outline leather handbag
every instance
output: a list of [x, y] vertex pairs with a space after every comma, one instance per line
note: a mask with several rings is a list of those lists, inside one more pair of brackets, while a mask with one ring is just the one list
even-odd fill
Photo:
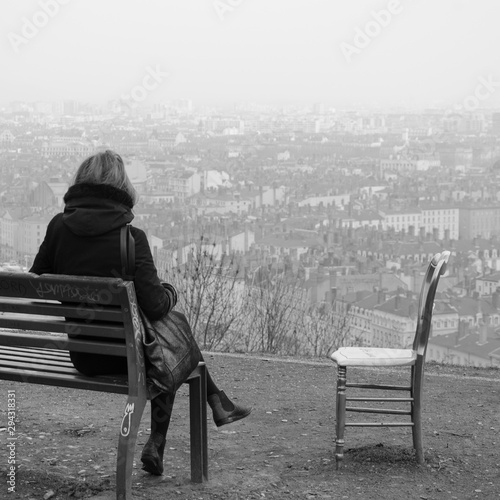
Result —
[[[184, 315], [175, 311], [171, 311], [162, 318], [151, 322], [139, 307], [139, 310], [143, 325], [143, 344], [146, 363], [146, 375], [149, 382], [162, 392], [175, 393], [186, 380], [202, 359], [201, 352], [192, 334], [191, 328]], [[135, 274], [135, 242], [130, 230], [130, 226], [126, 225], [121, 228], [120, 242], [122, 265], [124, 279], [132, 279]]]

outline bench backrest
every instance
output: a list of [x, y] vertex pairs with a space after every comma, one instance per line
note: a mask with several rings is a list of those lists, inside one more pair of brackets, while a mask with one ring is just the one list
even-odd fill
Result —
[[[0, 345], [16, 346], [29, 346], [41, 348], [60, 349], [91, 353], [128, 356], [129, 393], [132, 385], [142, 384], [145, 377], [141, 330], [142, 326], [139, 314], [133, 283], [114, 278], [100, 278], [57, 275], [37, 275], [29, 273], [12, 273], [0, 272]], [[41, 335], [22, 333], [22, 331], [41, 332], [48, 332], [61, 335]]]

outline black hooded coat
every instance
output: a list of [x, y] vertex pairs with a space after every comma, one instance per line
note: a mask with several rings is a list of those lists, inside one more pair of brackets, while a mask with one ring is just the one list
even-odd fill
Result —
[[[109, 185], [101, 184], [77, 184], [72, 186], [64, 196], [65, 206], [64, 212], [56, 215], [49, 223], [44, 240], [40, 247], [30, 271], [37, 274], [45, 273], [103, 277], [121, 277], [120, 228], [133, 220], [134, 216], [132, 212], [133, 202], [128, 193]], [[160, 319], [170, 312], [174, 304], [172, 295], [162, 285], [158, 276], [146, 235], [141, 229], [131, 226], [131, 233], [135, 240], [135, 271], [134, 284], [138, 303], [145, 315], [152, 321]], [[76, 368], [85, 373], [90, 365], [101, 365], [109, 356], [95, 355], [71, 352], [71, 357]]]

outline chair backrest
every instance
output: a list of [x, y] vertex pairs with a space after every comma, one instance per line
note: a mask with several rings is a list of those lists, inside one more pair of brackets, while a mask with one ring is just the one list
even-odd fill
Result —
[[450, 255], [450, 251], [444, 251], [434, 255], [429, 264], [423, 281], [419, 299], [418, 314], [416, 332], [413, 344], [413, 348], [419, 356], [425, 357], [426, 350], [431, 328], [435, 294], [436, 292], [440, 277], [445, 272], [447, 263]]

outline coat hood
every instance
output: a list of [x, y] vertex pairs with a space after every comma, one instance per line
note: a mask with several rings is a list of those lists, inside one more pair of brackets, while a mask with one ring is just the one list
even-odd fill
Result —
[[129, 194], [110, 185], [102, 184], [87, 184], [83, 183], [71, 186], [63, 198], [66, 204], [63, 216], [63, 221], [70, 231], [79, 236], [95, 236], [103, 234], [129, 223], [133, 220], [134, 216], [132, 212], [133, 201]]

